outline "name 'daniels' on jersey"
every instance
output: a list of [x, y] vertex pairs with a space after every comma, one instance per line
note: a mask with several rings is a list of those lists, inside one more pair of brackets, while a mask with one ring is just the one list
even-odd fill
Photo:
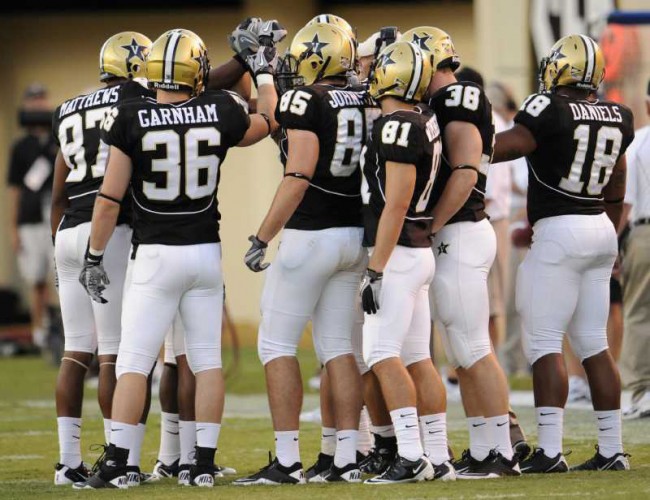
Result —
[[621, 123], [623, 119], [617, 106], [601, 106], [578, 103], [569, 103], [570, 108], [571, 108], [574, 120], [596, 120]]
[[213, 123], [218, 121], [216, 104], [206, 104], [201, 106], [191, 107], [163, 108], [159, 109], [146, 108], [138, 111], [138, 117], [141, 127], [146, 128], [160, 126], [186, 124]]

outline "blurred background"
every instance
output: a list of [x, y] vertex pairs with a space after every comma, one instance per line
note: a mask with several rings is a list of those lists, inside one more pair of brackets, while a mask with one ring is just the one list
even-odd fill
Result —
[[[29, 289], [18, 270], [16, 248], [12, 245], [10, 195], [7, 185], [9, 159], [12, 143], [24, 133], [17, 118], [25, 96], [37, 81], [43, 88], [41, 97], [52, 110], [64, 100], [98, 87], [98, 53], [104, 40], [118, 31], [137, 30], [153, 39], [166, 30], [180, 27], [194, 30], [207, 44], [212, 64], [216, 66], [231, 57], [225, 37], [240, 20], [248, 16], [277, 19], [290, 30], [285, 47], [295, 32], [316, 14], [327, 12], [344, 17], [356, 28], [360, 42], [384, 25], [396, 25], [403, 31], [419, 25], [438, 26], [451, 35], [463, 63], [480, 71], [487, 85], [499, 82], [517, 107], [537, 87], [536, 76], [539, 59], [559, 37], [572, 32], [587, 33], [602, 41], [608, 61], [606, 92], [612, 97], [631, 105], [637, 112], [636, 127], [645, 125], [647, 118], [642, 109], [650, 68], [650, 29], [643, 26], [607, 25], [607, 15], [615, 9], [627, 11], [649, 7], [648, 0], [491, 0], [368, 1], [288, 0], [131, 1], [88, 2], [80, 9], [77, 2], [62, 0], [46, 4], [25, 0], [0, 9], [0, 72], [2, 76], [0, 106], [0, 198], [4, 204], [0, 215], [0, 339], [29, 338], [30, 330], [27, 303]], [[248, 246], [247, 238], [258, 226], [268, 207], [281, 174], [277, 148], [268, 138], [255, 147], [231, 151], [222, 169], [219, 197], [222, 215], [222, 234], [228, 306], [234, 323], [246, 338], [255, 331], [259, 315], [258, 305], [264, 276], [247, 271], [242, 259]], [[56, 294], [51, 292], [47, 301], [56, 304]], [[18, 293], [20, 304], [14, 304], [12, 292]]]

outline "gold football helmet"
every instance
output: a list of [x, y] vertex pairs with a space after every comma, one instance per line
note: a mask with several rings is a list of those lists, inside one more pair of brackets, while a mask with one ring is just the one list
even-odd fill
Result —
[[180, 29], [173, 29], [162, 34], [153, 44], [146, 65], [146, 74], [148, 81], [153, 88], [167, 90], [190, 90], [193, 95], [199, 95], [204, 89], [210, 68], [207, 53], [207, 49], [201, 38], [190, 30]]
[[433, 73], [430, 57], [426, 57], [424, 52], [418, 45], [404, 41], [399, 41], [388, 46], [380, 52], [369, 87], [369, 93], [376, 100], [389, 96], [395, 97], [408, 102], [415, 102], [421, 100], [427, 88]]
[[354, 69], [356, 54], [354, 42], [342, 29], [330, 24], [315, 23], [305, 26], [295, 36], [291, 44], [288, 57], [297, 60], [297, 75], [301, 77], [305, 85], [310, 85], [326, 77], [339, 76], [346, 77], [346, 72]]
[[420, 47], [426, 54], [430, 54], [432, 59], [431, 63], [434, 69], [449, 67], [454, 72], [460, 65], [460, 59], [456, 51], [450, 36], [444, 31], [438, 28], [425, 26], [420, 26], [404, 32], [399, 40], [414, 43]]
[[356, 45], [357, 41], [357, 37], [356, 30], [344, 19], [342, 17], [331, 14], [319, 14], [307, 23], [306, 26], [310, 26], [314, 24], [327, 24], [339, 27], [341, 29], [353, 40]]
[[132, 31], [124, 31], [116, 34], [107, 39], [101, 48], [99, 61], [100, 75], [100, 81], [105, 81], [114, 78], [136, 78], [145, 76], [145, 62], [146, 58], [149, 53], [152, 43], [148, 37], [140, 33]]
[[552, 92], [559, 86], [570, 86], [593, 91], [597, 90], [605, 75], [605, 62], [603, 54], [597, 43], [587, 35], [570, 35], [562, 38], [554, 44], [548, 57], [542, 59], [540, 66], [539, 78], [541, 91]]

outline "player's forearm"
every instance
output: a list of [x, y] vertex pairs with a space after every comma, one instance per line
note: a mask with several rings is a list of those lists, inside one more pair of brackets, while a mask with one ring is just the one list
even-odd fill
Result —
[[257, 113], [267, 115], [270, 121], [271, 133], [277, 129], [278, 125], [275, 119], [275, 111], [278, 99], [275, 85], [271, 82], [259, 85], [259, 77], [267, 77], [272, 78], [271, 75], [258, 75], [258, 90], [257, 109]]
[[381, 215], [378, 226], [374, 250], [370, 259], [368, 267], [373, 270], [379, 272], [383, 272], [392, 253], [398, 242], [401, 231], [404, 223], [404, 219], [408, 207], [400, 206], [392, 206], [386, 205]]
[[607, 215], [613, 224], [615, 229], [619, 228], [621, 224], [623, 212], [623, 202], [619, 202], [615, 203], [605, 203], [605, 211]]
[[119, 204], [101, 197], [97, 197], [93, 212], [89, 242], [90, 248], [99, 251], [104, 251], [115, 228], [120, 210]]
[[298, 207], [302, 200], [309, 184], [306, 180], [293, 177], [285, 177], [281, 183], [276, 194], [270, 209], [259, 230], [256, 236], [262, 241], [268, 243], [279, 233]]
[[15, 230], [17, 229], [18, 214], [18, 208], [20, 201], [20, 189], [14, 186], [8, 186], [9, 208], [8, 206], [9, 214], [9, 219], [12, 229]]
[[231, 59], [215, 68], [212, 68], [209, 73], [208, 86], [209, 89], [231, 89], [236, 86], [239, 81], [246, 72], [246, 68], [235, 58], [231, 58]]
[[433, 213], [433, 222], [432, 233], [436, 233], [460, 210], [469, 197], [478, 179], [478, 173], [471, 169], [455, 169], [446, 185], [442, 195], [440, 199], [434, 208]]

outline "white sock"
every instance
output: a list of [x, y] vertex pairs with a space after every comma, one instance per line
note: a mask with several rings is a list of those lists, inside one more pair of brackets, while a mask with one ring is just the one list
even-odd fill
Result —
[[446, 413], [440, 413], [419, 417], [420, 429], [424, 451], [434, 465], [439, 465], [449, 460], [447, 434], [446, 417]]
[[353, 429], [354, 430], [342, 430], [336, 432], [336, 449], [334, 457], [334, 466], [341, 468], [351, 463], [356, 463], [356, 453], [357, 447], [358, 431]]
[[359, 428], [359, 432], [357, 440], [357, 451], [365, 455], [367, 455], [373, 444], [373, 440], [370, 431], [370, 420], [367, 409], [365, 406], [361, 409]]
[[598, 411], [594, 411], [598, 428], [598, 440], [599, 452], [604, 458], [609, 458], [618, 453], [623, 453], [621, 417], [621, 410]]
[[60, 463], [72, 468], [77, 468], [82, 462], [80, 447], [81, 427], [82, 419], [73, 417], [58, 417], [57, 421], [60, 455]]
[[420, 439], [420, 435], [418, 421], [417, 412], [415, 407], [406, 407], [391, 411], [390, 414], [392, 420], [398, 447], [398, 454], [402, 457], [412, 461], [418, 460], [422, 457], [424, 453]]
[[469, 417], [467, 420], [469, 435], [470, 453], [473, 458], [480, 461], [486, 458], [492, 448], [489, 430], [485, 417], [481, 416]]
[[337, 436], [336, 429], [334, 428], [323, 427], [321, 437], [321, 453], [331, 456], [335, 455], [337, 444]]
[[196, 435], [197, 447], [216, 449], [218, 444], [218, 440], [222, 424], [202, 422], [196, 422]]
[[110, 443], [110, 434], [112, 421], [113, 420], [104, 418], [103, 420], [105, 443]]
[[196, 421], [187, 421], [179, 420], [180, 456], [179, 464], [191, 464], [192, 462], [191, 458], [193, 454], [196, 443]]
[[299, 445], [299, 430], [294, 431], [281, 431], [275, 432], [275, 436], [276, 456], [280, 463], [282, 465], [286, 467], [291, 466], [297, 462], [300, 462]]
[[488, 417], [485, 419], [491, 439], [491, 448], [495, 449], [508, 460], [512, 460], [513, 452], [510, 436], [509, 423], [509, 416], [507, 413], [500, 416]]
[[385, 438], [395, 437], [395, 430], [393, 425], [377, 426], [371, 425], [371, 432]]
[[563, 417], [564, 409], [557, 407], [536, 407], [538, 439], [538, 447], [544, 450], [545, 455], [550, 458], [554, 458], [557, 454], [562, 452], [563, 422]]
[[170, 465], [180, 458], [179, 418], [178, 414], [169, 413], [165, 412], [161, 412], [160, 446], [157, 459], [165, 465]]
[[[120, 422], [113, 420], [111, 427], [111, 444], [114, 444], [116, 447], [130, 450], [133, 449], [134, 443], [136, 441], [138, 432], [137, 425], [133, 425]], [[129, 460], [130, 458], [131, 452], [129, 452]]]
[[146, 424], [138, 423], [136, 427], [136, 431], [134, 437], [132, 445], [130, 449], [127, 465], [132, 466], [140, 466], [141, 452], [142, 447], [145, 435], [146, 428]]

